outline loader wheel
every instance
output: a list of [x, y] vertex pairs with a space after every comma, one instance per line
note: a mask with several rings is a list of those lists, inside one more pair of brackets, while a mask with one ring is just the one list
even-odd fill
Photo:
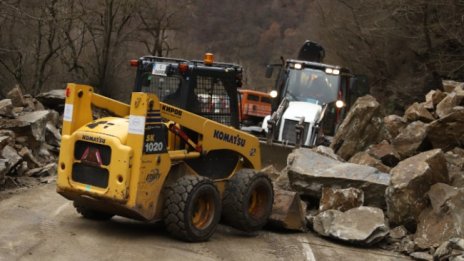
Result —
[[76, 202], [73, 203], [73, 204], [76, 209], [76, 211], [84, 217], [84, 218], [94, 220], [108, 220], [110, 219], [115, 215], [102, 212], [96, 210], [90, 209], [81, 205]]
[[228, 224], [243, 231], [250, 232], [261, 229], [266, 223], [271, 213], [274, 196], [272, 184], [268, 177], [264, 174], [260, 173], [256, 173], [250, 169], [242, 169], [229, 181], [226, 187], [223, 203], [223, 220]]
[[167, 188], [166, 195], [166, 200], [164, 206], [164, 222], [168, 231], [175, 237], [190, 242], [199, 242], [208, 240], [212, 236], [215, 231], [220, 219], [221, 207], [221, 203], [219, 193], [217, 189], [211, 180], [205, 177], [197, 176], [185, 176], [178, 179], [171, 187]]

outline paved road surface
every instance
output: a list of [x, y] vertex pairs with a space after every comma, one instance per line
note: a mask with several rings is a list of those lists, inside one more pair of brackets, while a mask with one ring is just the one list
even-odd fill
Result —
[[100, 222], [83, 219], [75, 211], [71, 203], [55, 193], [55, 184], [48, 184], [16, 192], [12, 195], [6, 192], [0, 193], [0, 260], [147, 260], [245, 260], [249, 261], [264, 260], [392, 260], [407, 259], [390, 252], [371, 250], [338, 245], [309, 233], [278, 233], [267, 231], [261, 231], [255, 236], [247, 236], [227, 226], [221, 226], [208, 243], [184, 243], [171, 238], [160, 224], [147, 224], [118, 217], [106, 222]]

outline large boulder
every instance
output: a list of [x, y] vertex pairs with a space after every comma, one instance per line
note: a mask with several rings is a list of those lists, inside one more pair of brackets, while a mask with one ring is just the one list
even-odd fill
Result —
[[289, 156], [288, 160], [289, 164], [288, 173], [290, 184], [293, 190], [314, 198], [320, 198], [323, 187], [342, 188], [358, 188], [363, 190], [365, 204], [370, 206], [385, 207], [384, 192], [389, 183], [390, 175], [386, 173], [383, 173], [372, 167], [359, 165], [351, 163], [343, 163], [316, 153], [308, 149], [302, 148], [300, 149], [295, 149]]
[[451, 92], [437, 105], [436, 109], [436, 113], [440, 118], [444, 118], [454, 110], [454, 107], [458, 106], [462, 100], [462, 97], [457, 95], [455, 92]]
[[383, 120], [381, 116], [379, 103], [371, 96], [367, 95], [359, 98], [355, 103], [340, 126], [331, 144], [331, 146], [337, 155], [348, 161], [356, 152], [364, 150], [371, 144], [377, 143], [384, 139], [387, 134], [383, 126]]
[[410, 122], [416, 121], [429, 122], [433, 121], [435, 119], [431, 113], [426, 109], [425, 104], [426, 103], [418, 103], [416, 102], [408, 108], [405, 112], [405, 113], [404, 117]]
[[38, 100], [44, 105], [48, 108], [54, 109], [59, 111], [63, 111], [66, 96], [65, 95], [65, 90], [63, 89], [57, 89], [42, 93], [36, 96], [37, 101]]
[[453, 149], [453, 148], [464, 144], [464, 108], [454, 111], [446, 116], [433, 122], [429, 124], [427, 134], [427, 140], [431, 143], [434, 148], [440, 148], [446, 151]]
[[415, 236], [415, 242], [420, 248], [425, 249], [433, 247], [436, 248], [443, 242], [456, 237], [464, 237], [464, 188], [459, 189], [442, 183], [439, 183], [432, 186], [430, 190], [427, 194], [431, 203], [431, 207], [424, 210], [419, 217], [419, 222]]
[[19, 121], [28, 123], [30, 126], [30, 131], [35, 140], [41, 142], [45, 141], [46, 128], [46, 124], [49, 119], [49, 114], [51, 113], [47, 110], [44, 110], [40, 111], [36, 111], [28, 113], [22, 115], [17, 118]]
[[449, 174], [450, 181], [450, 185], [457, 187], [464, 187], [464, 150], [460, 148], [457, 147], [452, 150], [445, 153], [445, 157], [447, 161], [447, 165]]
[[444, 91], [450, 93], [454, 91], [459, 88], [463, 89], [464, 87], [464, 83], [462, 82], [458, 82], [450, 80], [443, 80], [442, 83]]
[[307, 231], [305, 215], [306, 213], [306, 205], [301, 199], [297, 192], [275, 189], [274, 192], [274, 201], [271, 215], [269, 218], [270, 225], [281, 228], [288, 229], [288, 230]]
[[327, 210], [317, 215], [313, 220], [313, 228], [318, 234], [358, 245], [372, 245], [382, 240], [387, 235], [389, 230], [388, 226], [385, 222], [385, 218], [382, 210], [377, 208], [369, 207], [357, 207], [344, 212], [336, 210]]
[[440, 182], [447, 183], [449, 180], [445, 157], [441, 149], [434, 149], [409, 158], [401, 162], [394, 168], [390, 172], [391, 176], [390, 185], [386, 191], [387, 214], [391, 224], [404, 224], [414, 228], [417, 223], [419, 215], [428, 205], [428, 201], [426, 193], [432, 185]]
[[323, 211], [333, 209], [333, 210], [346, 211], [350, 209], [362, 206], [364, 202], [364, 195], [362, 190], [354, 188], [339, 189], [329, 188], [323, 188], [319, 206], [319, 211]]
[[397, 115], [390, 115], [383, 118], [384, 126], [387, 131], [389, 135], [392, 139], [396, 137], [401, 131], [403, 129], [408, 125], [407, 121], [404, 118]]
[[353, 157], [350, 158], [348, 162], [356, 164], [370, 166], [375, 168], [382, 172], [387, 173], [389, 173], [390, 169], [389, 167], [383, 164], [380, 160], [375, 158], [368, 153], [364, 151], [356, 153]]
[[402, 159], [407, 158], [416, 154], [419, 152], [431, 149], [431, 146], [426, 138], [428, 129], [426, 124], [420, 121], [415, 121], [410, 124], [405, 128], [393, 139], [392, 144], [394, 150], [398, 152]]
[[12, 168], [16, 167], [22, 160], [21, 156], [20, 156], [14, 148], [8, 145], [6, 145], [1, 152], [1, 157], [7, 160], [9, 165], [8, 168], [7, 172], [9, 172], [11, 169]]

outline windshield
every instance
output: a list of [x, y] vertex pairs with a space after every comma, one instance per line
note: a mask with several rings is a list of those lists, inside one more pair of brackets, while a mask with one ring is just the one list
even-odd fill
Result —
[[335, 75], [327, 74], [323, 71], [309, 68], [298, 70], [290, 69], [286, 84], [285, 97], [290, 101], [299, 101], [312, 102], [318, 104], [326, 104], [337, 100], [340, 77], [339, 75]]

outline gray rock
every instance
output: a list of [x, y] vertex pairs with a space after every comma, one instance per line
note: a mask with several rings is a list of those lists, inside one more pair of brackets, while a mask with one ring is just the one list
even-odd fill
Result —
[[46, 125], [46, 134], [45, 139], [48, 144], [59, 147], [61, 142], [61, 134], [60, 132], [51, 122], [47, 122]]
[[364, 195], [362, 190], [354, 188], [339, 189], [335, 189], [328, 187], [327, 188], [323, 188], [319, 206], [319, 211], [323, 211], [331, 209], [336, 210], [342, 211], [346, 211], [350, 209], [362, 206], [364, 202]]
[[440, 118], [444, 118], [445, 117], [452, 112], [454, 107], [458, 106], [461, 102], [462, 101], [462, 97], [458, 96], [455, 92], [451, 92], [437, 105], [436, 109], [436, 113]]
[[464, 189], [457, 189], [445, 184], [435, 184], [428, 193], [428, 195], [432, 203], [432, 207], [423, 210], [419, 217], [419, 222], [415, 236], [415, 242], [419, 248], [425, 249], [433, 247], [437, 247], [443, 242], [455, 237], [460, 238], [464, 238], [464, 224], [463, 220], [464, 214]]
[[383, 128], [383, 120], [381, 116], [379, 103], [371, 96], [367, 95], [359, 98], [357, 100], [348, 113], [346, 117], [340, 126], [332, 142], [330, 147], [334, 150], [337, 155], [346, 160], [352, 157], [356, 153], [365, 149], [370, 145], [377, 143], [384, 139], [387, 135], [385, 128]]
[[410, 124], [399, 133], [392, 142], [393, 149], [403, 158], [401, 159], [407, 158], [425, 150], [430, 149], [430, 145], [426, 139], [428, 129], [427, 128], [427, 124], [417, 121]]
[[318, 234], [355, 244], [369, 246], [382, 240], [387, 235], [389, 230], [384, 217], [383, 211], [381, 209], [370, 207], [357, 207], [344, 212], [336, 210], [327, 210], [314, 217], [313, 223], [313, 228]]
[[13, 106], [17, 107], [21, 107], [25, 105], [26, 105], [24, 97], [19, 85], [16, 85], [13, 89], [8, 92], [7, 97], [7, 98], [11, 99]]
[[63, 110], [65, 101], [65, 90], [63, 89], [56, 89], [48, 92], [42, 93], [36, 96], [37, 101], [38, 100], [44, 105], [49, 108], [59, 110]]
[[387, 173], [389, 173], [391, 169], [387, 166], [383, 164], [380, 160], [375, 158], [372, 156], [367, 152], [363, 151], [364, 152], [359, 152], [354, 155], [354, 156], [350, 158], [348, 162], [356, 164], [370, 166], [375, 168], [382, 172]]
[[402, 226], [398, 226], [390, 230], [389, 237], [395, 240], [399, 240], [402, 239], [408, 235], [408, 231], [405, 227], [401, 225]]
[[436, 250], [433, 256], [435, 261], [436, 260], [451, 260], [449, 261], [456, 260], [461, 260], [458, 258], [464, 258], [464, 239], [460, 238], [451, 238], [451, 239], [442, 243]]
[[383, 173], [372, 167], [359, 165], [350, 163], [342, 163], [314, 152], [309, 149], [302, 148], [296, 149], [290, 154], [288, 159], [289, 165], [288, 175], [291, 186], [293, 190], [312, 197], [321, 198], [322, 187], [345, 188], [358, 188], [364, 191], [364, 200], [366, 205], [382, 207], [385, 205], [384, 194], [385, 190], [389, 183], [390, 178], [389, 174]]
[[14, 148], [8, 145], [4, 147], [1, 153], [1, 156], [5, 159], [7, 159], [10, 167], [8, 170], [9, 172], [10, 170], [10, 169], [15, 167], [22, 159], [18, 154]]
[[312, 149], [315, 152], [333, 159], [342, 162], [346, 161], [335, 153], [332, 148], [320, 145]]
[[416, 260], [431, 261], [433, 260], [433, 256], [431, 255], [427, 252], [414, 252], [409, 255], [414, 258]]
[[419, 103], [415, 102], [414, 104], [409, 107], [408, 108], [405, 112], [405, 113], [404, 117], [410, 122], [417, 121], [421, 121], [426, 123], [435, 120], [435, 119], [431, 113], [425, 108], [425, 104], [423, 103]]
[[273, 181], [275, 181], [280, 175], [280, 171], [279, 171], [272, 165], [268, 165], [260, 170], [260, 173], [264, 173], [265, 174]]
[[391, 138], [395, 138], [401, 131], [403, 129], [408, 125], [407, 120], [402, 117], [395, 115], [390, 115], [383, 118], [384, 125]]
[[390, 186], [387, 188], [385, 196], [387, 205], [387, 214], [391, 224], [402, 224], [414, 227], [417, 224], [419, 213], [428, 206], [428, 200], [426, 193], [433, 184], [440, 182], [448, 183], [449, 178], [444, 153], [439, 149], [424, 152], [400, 162], [396, 167], [391, 170], [391, 175]]
[[11, 99], [2, 99], [4, 100], [0, 100], [0, 116], [9, 117], [9, 118], [13, 118], [17, 115], [13, 112], [13, 107]]
[[31, 135], [33, 136], [35, 140], [41, 142], [45, 141], [46, 125], [49, 115], [49, 111], [47, 110], [41, 110], [43, 111], [38, 111], [27, 113], [19, 117], [18, 116], [18, 120], [22, 122], [26, 122], [31, 125], [30, 126]]
[[306, 204], [301, 200], [299, 195], [295, 192], [276, 189], [274, 192], [274, 201], [271, 215], [269, 218], [269, 224], [273, 226], [290, 230], [295, 230], [304, 232], [307, 231], [306, 221], [305, 216]]
[[434, 148], [440, 148], [446, 151], [453, 149], [454, 147], [461, 146], [464, 142], [464, 109], [460, 110], [453, 111], [453, 112], [444, 117], [433, 122], [429, 124], [427, 134], [427, 140], [431, 143]]
[[51, 176], [55, 176], [57, 172], [57, 164], [55, 163], [51, 163], [42, 167], [31, 169], [24, 174], [27, 176], [38, 177]]

